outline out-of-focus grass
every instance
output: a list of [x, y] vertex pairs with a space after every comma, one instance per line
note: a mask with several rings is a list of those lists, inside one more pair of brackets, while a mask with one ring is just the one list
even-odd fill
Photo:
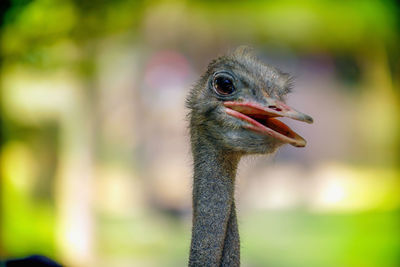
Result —
[[102, 217], [99, 221], [98, 232], [97, 236], [99, 240], [97, 249], [100, 256], [101, 266], [186, 266], [188, 257], [190, 240], [190, 230], [186, 225], [175, 219], [169, 219], [165, 217], [153, 214], [152, 216], [141, 217], [119, 218]]
[[[6, 252], [10, 252], [15, 256], [20, 256], [35, 253], [41, 253], [50, 256], [54, 256], [56, 251], [54, 238], [55, 224], [55, 216], [54, 207], [45, 199], [41, 199], [38, 195], [34, 195], [31, 181], [33, 180], [35, 171], [33, 157], [25, 147], [16, 142], [10, 143], [3, 148], [0, 162], [2, 181], [2, 186], [0, 194], [0, 204], [2, 204], [0, 218], [2, 221], [2, 228], [0, 228], [0, 238], [6, 245]], [[4, 252], [0, 250], [0, 253]]]
[[243, 261], [251, 266], [333, 266], [399, 266], [400, 232], [398, 221], [399, 214], [395, 212], [373, 212], [354, 214], [326, 214], [320, 215], [301, 212], [270, 212], [259, 214], [243, 219], [241, 230], [242, 238]]
[[[277, 266], [298, 267], [305, 266], [309, 267], [330, 266], [394, 266], [399, 266], [400, 236], [400, 228], [398, 224], [399, 212], [371, 212], [355, 214], [312, 214], [302, 211], [281, 211], [273, 212], [269, 211], [261, 213], [245, 214], [239, 216], [241, 236], [242, 266]], [[102, 219], [98, 229], [100, 240], [98, 247], [104, 266], [170, 266], [185, 266], [188, 259], [190, 239], [190, 226], [171, 219], [147, 217], [146, 218]]]

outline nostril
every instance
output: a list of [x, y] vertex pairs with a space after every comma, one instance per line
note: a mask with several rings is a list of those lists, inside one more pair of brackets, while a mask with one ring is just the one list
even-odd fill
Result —
[[281, 111], [283, 110], [279, 108], [274, 105], [271, 105], [267, 107], [270, 108], [276, 111]]

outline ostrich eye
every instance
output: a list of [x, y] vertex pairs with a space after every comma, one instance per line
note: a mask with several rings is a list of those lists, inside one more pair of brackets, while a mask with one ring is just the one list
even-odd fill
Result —
[[222, 75], [215, 78], [213, 83], [214, 89], [217, 93], [218, 94], [224, 96], [232, 94], [236, 90], [233, 84], [232, 78], [226, 76], [222, 76]]

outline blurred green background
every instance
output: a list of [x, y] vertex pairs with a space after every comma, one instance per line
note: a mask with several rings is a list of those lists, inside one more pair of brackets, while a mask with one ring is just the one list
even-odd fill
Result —
[[69, 266], [186, 266], [189, 251], [191, 219], [191, 160], [184, 106], [185, 95], [211, 59], [243, 44], [252, 46], [264, 61], [292, 74], [296, 80], [293, 94], [288, 99], [289, 104], [313, 116], [315, 123], [311, 126], [288, 122], [309, 141], [306, 148], [283, 147], [277, 154], [267, 157], [251, 157], [243, 160], [240, 167], [237, 190], [243, 266], [400, 266], [400, 51], [399, 47], [400, 7], [395, 1], [233, 1], [35, 0], [8, 0], [1, 2], [1, 108], [0, 257], [14, 257], [37, 253], [47, 255]]

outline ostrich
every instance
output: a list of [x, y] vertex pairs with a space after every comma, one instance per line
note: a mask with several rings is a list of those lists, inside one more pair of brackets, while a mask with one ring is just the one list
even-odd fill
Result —
[[194, 163], [193, 186], [193, 218], [192, 235], [189, 262], [189, 266], [240, 266], [240, 248], [238, 226], [236, 216], [234, 193], [236, 171], [240, 158], [247, 154], [265, 154], [274, 152], [278, 147], [284, 144], [290, 144], [297, 147], [303, 147], [307, 144], [304, 139], [275, 117], [286, 117], [309, 123], [313, 122], [312, 118], [284, 104], [285, 97], [290, 91], [291, 80], [290, 76], [271, 66], [264, 64], [257, 59], [248, 48], [240, 47], [230, 54], [217, 58], [210, 63], [206, 72], [195, 85], [189, 93], [186, 104], [189, 110], [190, 132], [190, 139]]

